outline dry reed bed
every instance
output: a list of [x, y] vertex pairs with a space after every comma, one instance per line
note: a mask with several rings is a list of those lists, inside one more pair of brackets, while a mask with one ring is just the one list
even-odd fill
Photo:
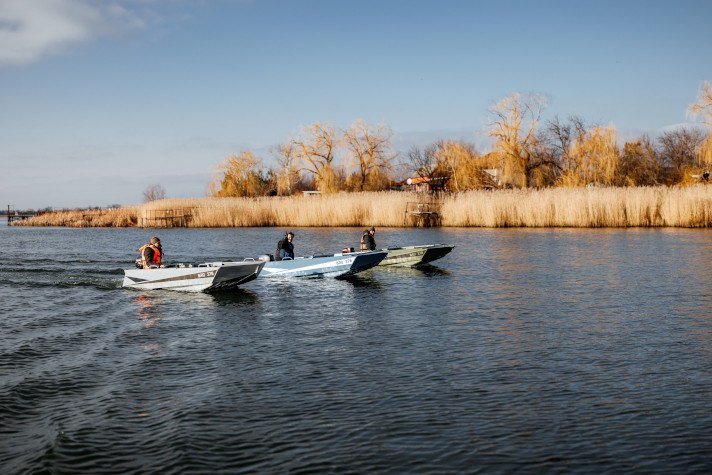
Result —
[[504, 190], [495, 192], [475, 191], [446, 196], [442, 208], [442, 226], [521, 227], [708, 227], [712, 225], [712, 187], [698, 185], [690, 187], [586, 188], [555, 188], [539, 190]]
[[137, 223], [137, 214], [139, 210], [138, 206], [103, 210], [78, 210], [56, 211], [43, 213], [26, 220], [13, 223], [13, 225], [36, 226], [86, 227], [134, 227]]
[[192, 214], [189, 227], [220, 227], [281, 226], [315, 227], [330, 226], [403, 226], [405, 209], [408, 202], [416, 202], [431, 199], [427, 196], [412, 193], [392, 192], [374, 192], [372, 193], [342, 193], [327, 195], [280, 197], [240, 198], [172, 199], [153, 202], [144, 206], [139, 213], [139, 218], [150, 217], [152, 211], [164, 209], [171, 210], [190, 210]]
[[[442, 225], [454, 227], [712, 227], [712, 186], [697, 185], [689, 187], [591, 188], [557, 188], [537, 190], [472, 191], [442, 197]], [[44, 226], [66, 226], [79, 227], [102, 226], [130, 227], [142, 223], [141, 218], [147, 218], [162, 210], [188, 212], [192, 215], [187, 226], [200, 227], [298, 226], [303, 227], [337, 226], [366, 226], [399, 227], [404, 225], [407, 202], [429, 202], [432, 198], [427, 195], [399, 192], [370, 192], [311, 196], [240, 198], [167, 199], [138, 206], [113, 210], [72, 211], [47, 213], [18, 224]]]

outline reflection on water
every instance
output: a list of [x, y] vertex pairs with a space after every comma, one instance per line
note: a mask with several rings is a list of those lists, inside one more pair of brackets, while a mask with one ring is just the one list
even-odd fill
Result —
[[425, 264], [417, 267], [409, 267], [387, 266], [377, 268], [377, 272], [388, 272], [404, 276], [423, 276], [427, 277], [444, 276], [450, 275], [450, 271], [431, 264]]
[[144, 328], [150, 328], [156, 326], [163, 317], [156, 302], [155, 302], [153, 297], [147, 293], [142, 293], [133, 300], [137, 303], [138, 313], [138, 317], [144, 324]]
[[376, 271], [368, 271], [345, 277], [342, 281], [348, 282], [356, 288], [360, 288], [376, 290], [381, 290], [383, 286], [381, 281], [378, 280], [378, 276], [374, 272]]
[[259, 295], [253, 291], [248, 289], [240, 288], [241, 289], [232, 290], [228, 292], [215, 292], [209, 294], [217, 306], [248, 306], [257, 304], [259, 300]]

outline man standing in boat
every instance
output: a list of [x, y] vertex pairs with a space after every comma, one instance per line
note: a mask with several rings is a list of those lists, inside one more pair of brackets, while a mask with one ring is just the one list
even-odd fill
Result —
[[149, 269], [153, 266], [161, 267], [161, 261], [163, 256], [161, 243], [158, 237], [155, 236], [151, 238], [150, 243], [143, 246], [139, 249], [141, 257], [141, 264], [144, 269]]
[[361, 238], [360, 249], [361, 251], [376, 250], [375, 236], [374, 238], [375, 232], [375, 228], [371, 227], [370, 229], [365, 230]]
[[281, 260], [287, 258], [294, 259], [294, 247], [293, 243], [294, 233], [288, 231], [283, 239], [278, 242], [276, 251], [275, 260]]

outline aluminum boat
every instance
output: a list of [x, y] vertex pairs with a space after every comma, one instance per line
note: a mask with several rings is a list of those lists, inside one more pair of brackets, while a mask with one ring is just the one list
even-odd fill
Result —
[[411, 267], [426, 264], [443, 257], [452, 251], [455, 245], [435, 244], [429, 245], [422, 245], [398, 247], [390, 247], [385, 249], [388, 253], [387, 257], [380, 262], [378, 266], [390, 266]]
[[240, 262], [212, 262], [195, 265], [178, 264], [168, 267], [145, 269], [128, 269], [124, 271], [123, 287], [134, 289], [149, 290], [162, 289], [194, 292], [228, 290], [236, 288], [240, 285], [253, 280], [258, 276], [266, 263], [258, 260]]
[[330, 255], [318, 255], [273, 261], [267, 255], [260, 258], [266, 261], [261, 276], [264, 277], [342, 277], [354, 274], [376, 266], [387, 256], [388, 252], [384, 250], [341, 253]]

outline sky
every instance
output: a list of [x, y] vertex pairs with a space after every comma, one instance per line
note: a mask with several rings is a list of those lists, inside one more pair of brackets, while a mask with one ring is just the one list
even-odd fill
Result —
[[0, 206], [17, 209], [68, 208], [139, 204], [147, 187], [158, 183], [170, 198], [204, 197], [217, 165], [229, 155], [252, 149], [270, 167], [275, 146], [299, 135], [303, 128], [317, 121], [343, 129], [358, 119], [391, 127], [396, 153], [440, 139], [467, 140], [483, 153], [491, 149], [487, 133], [490, 105], [513, 92], [544, 94], [550, 99], [543, 118], [580, 116], [590, 123], [615, 125], [621, 137], [657, 133], [695, 121], [686, 112], [705, 80], [712, 80], [712, 0], [541, 0], [535, 1], [401, 0], [0, 0]]

